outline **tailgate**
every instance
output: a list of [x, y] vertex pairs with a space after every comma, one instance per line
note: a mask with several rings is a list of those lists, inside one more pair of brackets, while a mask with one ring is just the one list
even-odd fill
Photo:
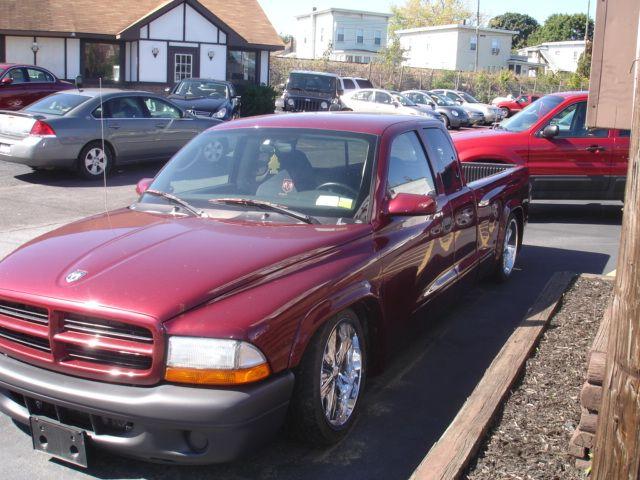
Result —
[[34, 124], [39, 118], [38, 116], [20, 112], [14, 112], [0, 111], [0, 137], [3, 137], [17, 139], [21, 139], [28, 136]]

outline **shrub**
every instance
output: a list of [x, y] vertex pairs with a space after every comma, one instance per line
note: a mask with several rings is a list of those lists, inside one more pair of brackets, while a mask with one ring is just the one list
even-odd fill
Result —
[[250, 85], [243, 89], [241, 101], [241, 116], [244, 117], [266, 114], [270, 114], [274, 113], [275, 105], [275, 101], [278, 95], [277, 91], [273, 87], [265, 85]]

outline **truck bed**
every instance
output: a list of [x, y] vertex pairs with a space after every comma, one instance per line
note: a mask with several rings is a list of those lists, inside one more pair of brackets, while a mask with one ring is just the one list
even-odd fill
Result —
[[471, 162], [462, 162], [461, 165], [464, 176], [467, 183], [471, 183], [492, 176], [493, 176], [518, 167], [514, 165], [496, 163]]

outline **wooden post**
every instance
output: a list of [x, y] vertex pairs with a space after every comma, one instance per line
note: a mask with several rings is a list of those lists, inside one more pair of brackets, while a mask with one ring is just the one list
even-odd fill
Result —
[[[607, 355], [602, 404], [599, 416], [595, 444], [593, 475], [594, 480], [638, 480], [640, 473], [640, 211], [640, 69], [635, 61], [635, 85], [633, 99], [633, 115], [631, 141], [620, 249], [619, 253]], [[640, 56], [640, 37], [638, 39], [636, 56]]]

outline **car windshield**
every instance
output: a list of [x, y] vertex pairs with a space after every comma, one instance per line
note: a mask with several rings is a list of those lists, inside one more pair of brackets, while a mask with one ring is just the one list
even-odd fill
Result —
[[437, 94], [430, 94], [430, 96], [435, 103], [440, 106], [455, 106], [456, 104], [454, 101], [443, 95]]
[[472, 96], [465, 92], [458, 92], [458, 93], [466, 102], [471, 103], [480, 103], [479, 101]]
[[373, 85], [369, 80], [365, 79], [356, 79], [356, 80], [358, 84], [359, 88], [373, 88]]
[[512, 117], [501, 122], [500, 127], [506, 130], [514, 132], [520, 132], [528, 129], [535, 124], [563, 101], [563, 97], [555, 95], [548, 95], [532, 103], [516, 114]]
[[287, 88], [290, 89], [294, 89], [327, 93], [332, 93], [336, 91], [336, 78], [331, 76], [325, 75], [306, 73], [290, 73]]
[[175, 95], [182, 95], [190, 97], [209, 98], [227, 98], [227, 87], [225, 84], [218, 82], [202, 80], [190, 80], [186, 81], [182, 81], [175, 90]]
[[406, 106], [417, 106], [416, 103], [415, 103], [405, 96], [395, 92], [392, 92], [395, 101], [396, 99], [401, 105]]
[[58, 93], [46, 97], [32, 104], [24, 110], [27, 112], [32, 113], [39, 113], [51, 115], [62, 116], [81, 104], [92, 98], [87, 96], [67, 93]]
[[[287, 208], [299, 214], [307, 215], [326, 224], [359, 223], [366, 219], [377, 136], [346, 132], [280, 128], [221, 130], [212, 130], [201, 134], [179, 151], [159, 174], [149, 188], [156, 191], [168, 193], [204, 212], [208, 217], [263, 222], [292, 222], [292, 217], [259, 208], [256, 204], [260, 202]], [[145, 194], [136, 208], [145, 208], [146, 204], [169, 204], [169, 200], [156, 194]]]

